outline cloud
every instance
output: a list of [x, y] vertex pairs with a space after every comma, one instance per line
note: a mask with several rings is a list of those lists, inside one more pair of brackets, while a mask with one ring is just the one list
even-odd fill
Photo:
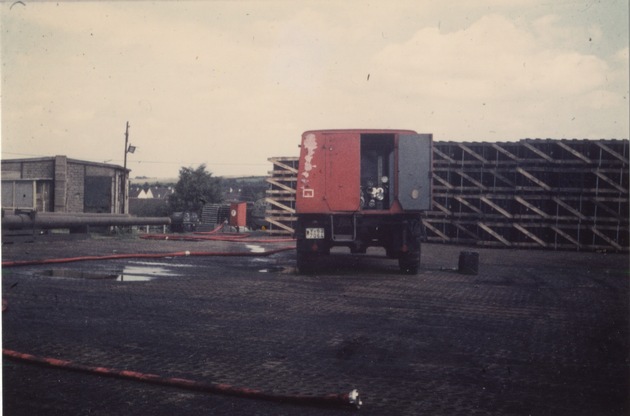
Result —
[[444, 34], [435, 28], [424, 28], [404, 44], [390, 45], [376, 56], [375, 63], [386, 76], [390, 76], [392, 84], [406, 85], [417, 93], [433, 98], [441, 98], [469, 100], [508, 98], [534, 91], [550, 95], [576, 93], [590, 90], [601, 85], [607, 70], [607, 63], [592, 55], [584, 55], [569, 50], [561, 51], [544, 49], [538, 46], [537, 38], [534, 34], [516, 26], [509, 19], [496, 15], [482, 18], [465, 30]]
[[[444, 136], [466, 137], [469, 128], [502, 134], [504, 139], [519, 139], [535, 126], [543, 124], [536, 135], [577, 134], [570, 129], [559, 130], [551, 126], [555, 123], [566, 125], [566, 119], [574, 119], [596, 108], [609, 108], [616, 101], [617, 91], [607, 89], [606, 80], [611, 73], [609, 64], [597, 56], [559, 48], [553, 39], [565, 37], [572, 30], [542, 31], [547, 39], [541, 40], [541, 27], [550, 25], [557, 20], [549, 16], [530, 27], [517, 25], [513, 20], [500, 15], [489, 15], [481, 18], [462, 30], [444, 33], [435, 27], [422, 28], [406, 42], [388, 45], [374, 57], [375, 75], [385, 79], [385, 88], [400, 95], [412, 95], [423, 102], [422, 109], [433, 114], [449, 112], [456, 118], [463, 116], [469, 123], [450, 123], [443, 114], [435, 126]], [[549, 119], [549, 123], [541, 124], [540, 119]]]

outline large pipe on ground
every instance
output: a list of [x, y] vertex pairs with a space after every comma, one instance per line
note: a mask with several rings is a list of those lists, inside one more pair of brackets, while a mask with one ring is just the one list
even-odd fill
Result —
[[169, 217], [139, 217], [123, 214], [98, 214], [76, 213], [27, 213], [23, 214], [3, 214], [1, 223], [3, 229], [11, 230], [24, 229], [50, 229], [77, 228], [91, 226], [122, 226], [145, 225], [168, 225], [172, 222]]

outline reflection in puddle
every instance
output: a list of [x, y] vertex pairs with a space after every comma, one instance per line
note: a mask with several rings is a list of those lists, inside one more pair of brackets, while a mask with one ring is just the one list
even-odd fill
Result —
[[258, 270], [261, 273], [266, 273], [283, 272], [287, 269], [286, 268], [281, 266], [270, 266], [270, 267]]
[[246, 244], [245, 247], [254, 253], [264, 253], [265, 251], [264, 247], [260, 246], [261, 245]]
[[88, 271], [69, 269], [53, 269], [49, 270], [45, 270], [42, 275], [50, 277], [61, 278], [89, 279], [114, 279], [118, 277], [119, 273], [108, 271], [98, 272], [92, 271]]
[[195, 267], [192, 264], [178, 263], [156, 262], [140, 261], [131, 261], [130, 263], [141, 265], [149, 266], [153, 267], [158, 266], [163, 266], [172, 268], [183, 267]]
[[167, 268], [157, 266], [155, 264], [144, 262], [138, 262], [133, 265], [126, 265], [123, 270], [111, 271], [90, 271], [70, 269], [53, 269], [44, 271], [42, 275], [57, 278], [92, 279], [106, 279], [124, 282], [145, 281], [151, 281], [158, 277], [173, 276], [179, 275], [171, 272]]
[[170, 270], [163, 267], [141, 266], [125, 266], [125, 267], [121, 274], [125, 275], [132, 275], [139, 276], [137, 275], [156, 276], [172, 276], [175, 274], [168, 271]]
[[140, 275], [136, 275], [120, 274], [116, 279], [116, 281], [126, 282], [139, 281], [149, 281], [154, 279], [154, 277], [150, 276]]
[[253, 257], [248, 260], [254, 263], [269, 263], [274, 261], [266, 257]]

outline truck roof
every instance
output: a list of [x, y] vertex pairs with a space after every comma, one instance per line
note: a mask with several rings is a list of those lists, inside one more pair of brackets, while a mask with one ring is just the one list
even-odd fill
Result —
[[400, 129], [319, 129], [317, 130], [309, 130], [304, 132], [303, 135], [311, 133], [317, 134], [318, 133], [332, 133], [330, 134], [339, 133], [344, 133], [342, 132], [351, 133], [349, 132], [355, 133], [378, 134], [393, 134], [397, 133], [410, 134], [417, 134], [417, 132], [412, 130]]

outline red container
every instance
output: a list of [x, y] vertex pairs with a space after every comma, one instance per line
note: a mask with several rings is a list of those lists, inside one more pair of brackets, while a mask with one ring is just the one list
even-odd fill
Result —
[[296, 196], [296, 209], [298, 214], [307, 213], [362, 212], [363, 214], [427, 210], [431, 208], [431, 178], [432, 136], [428, 134], [419, 134], [409, 130], [321, 130], [304, 132], [302, 139]]
[[237, 203], [230, 203], [230, 218], [229, 223], [231, 226], [244, 227], [246, 226], [247, 214], [247, 204], [244, 202]]

